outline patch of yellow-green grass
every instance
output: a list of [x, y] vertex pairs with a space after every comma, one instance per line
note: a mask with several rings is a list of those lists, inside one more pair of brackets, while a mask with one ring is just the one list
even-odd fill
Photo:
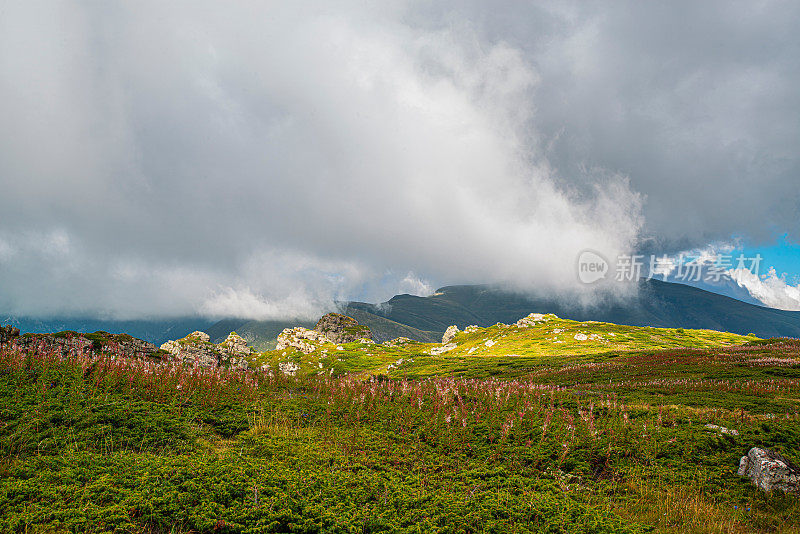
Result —
[[704, 330], [640, 327], [590, 321], [583, 322], [561, 319], [553, 315], [542, 315], [537, 320], [526, 319], [512, 325], [498, 324], [485, 328], [471, 327], [460, 333], [448, 344], [395, 340], [381, 344], [356, 342], [341, 344], [307, 341], [315, 349], [307, 354], [293, 348], [263, 352], [251, 359], [253, 364], [289, 374], [338, 376], [352, 374], [366, 376], [380, 374], [392, 376], [435, 376], [441, 374], [471, 374], [475, 367], [485, 369], [486, 375], [504, 372], [492, 361], [501, 358], [509, 362], [508, 371], [514, 374], [531, 370], [537, 365], [552, 363], [554, 358], [579, 358], [588, 356], [687, 348], [705, 349], [735, 345], [757, 340], [758, 337]]
[[288, 371], [297, 375], [317, 375], [340, 376], [344, 374], [375, 374], [386, 373], [396, 366], [399, 360], [408, 360], [414, 352], [412, 349], [401, 346], [389, 346], [373, 343], [352, 342], [338, 345], [330, 343], [310, 343], [315, 349], [311, 352], [305, 353], [294, 348], [268, 351], [259, 354], [250, 360], [252, 364], [259, 367], [264, 366], [273, 371], [282, 372]]
[[552, 315], [547, 315], [540, 321], [533, 321], [517, 325], [500, 325], [459, 333], [453, 340], [457, 347], [447, 353], [452, 355], [499, 356], [519, 355], [524, 356], [580, 355], [604, 353], [617, 351], [621, 352], [681, 348], [711, 348], [739, 344], [758, 339], [757, 337], [705, 330], [639, 327], [589, 321], [583, 322], [560, 319]]

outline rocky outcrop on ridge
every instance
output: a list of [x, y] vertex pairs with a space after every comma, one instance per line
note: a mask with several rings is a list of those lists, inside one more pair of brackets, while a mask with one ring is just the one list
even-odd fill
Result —
[[302, 327], [285, 328], [278, 336], [276, 350], [280, 351], [292, 348], [307, 354], [314, 352], [320, 344], [329, 343], [339, 345], [343, 343], [357, 342], [372, 343], [372, 335], [369, 328], [360, 324], [353, 318], [345, 315], [334, 313], [328, 313], [320, 319], [313, 330]]
[[316, 348], [315, 343], [326, 343], [331, 342], [326, 335], [315, 330], [311, 330], [303, 327], [286, 328], [278, 336], [277, 341], [276, 350], [285, 350], [289, 348], [293, 348], [299, 350], [305, 354], [313, 352]]
[[557, 316], [550, 314], [547, 315], [539, 313], [530, 313], [529, 315], [518, 320], [515, 324], [518, 327], [522, 328], [526, 328], [531, 326], [535, 326], [539, 323], [548, 321], [551, 318], [557, 318]]
[[247, 345], [246, 341], [234, 332], [231, 332], [225, 340], [219, 344], [210, 343], [210, 335], [203, 332], [196, 331], [181, 339], [168, 341], [160, 346], [161, 350], [167, 352], [178, 362], [195, 366], [212, 368], [223, 367], [246, 369], [250, 366], [247, 359], [255, 350]]
[[332, 343], [340, 344], [343, 343], [355, 342], [364, 339], [373, 339], [372, 333], [369, 327], [360, 324], [353, 318], [342, 314], [334, 313], [329, 313], [320, 318], [313, 330], [325, 335]]
[[443, 336], [442, 340], [442, 344], [446, 344], [450, 343], [460, 331], [456, 325], [450, 325], [446, 330]]

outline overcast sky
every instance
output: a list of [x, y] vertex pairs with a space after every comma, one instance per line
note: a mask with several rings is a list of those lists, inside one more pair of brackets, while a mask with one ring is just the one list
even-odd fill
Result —
[[793, 2], [444, 2], [281, 2], [24, 2], [0, 2], [0, 310], [14, 315], [97, 314], [124, 318], [198, 313], [263, 318], [315, 315], [336, 299], [383, 300], [398, 292], [425, 294], [441, 284], [490, 282], [574, 294], [585, 290], [575, 279], [577, 253], [588, 247], [612, 256], [635, 251], [673, 253], [741, 239], [753, 247], [800, 240], [800, 4]]

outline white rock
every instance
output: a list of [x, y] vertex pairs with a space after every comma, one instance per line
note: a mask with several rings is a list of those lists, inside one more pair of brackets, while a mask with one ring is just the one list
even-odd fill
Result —
[[455, 336], [460, 332], [459, 328], [455, 325], [450, 325], [446, 330], [443, 336], [442, 340], [442, 344], [447, 344], [454, 339]]
[[305, 354], [309, 354], [317, 348], [313, 343], [318, 343], [320, 344], [329, 342], [328, 338], [323, 334], [319, 332], [301, 327], [285, 328], [278, 337], [277, 340], [276, 350], [283, 350], [292, 347], [301, 351]]
[[705, 424], [705, 428], [710, 430], [717, 431], [722, 434], [726, 434], [736, 436], [740, 435], [738, 431], [734, 429], [729, 429], [725, 427], [712, 424]]
[[453, 350], [458, 346], [454, 343], [450, 343], [439, 347], [433, 347], [429, 350], [431, 355], [437, 355]]
[[536, 325], [540, 322], [545, 322], [550, 320], [550, 317], [540, 313], [532, 313], [527, 316], [519, 320], [514, 324], [518, 327], [522, 327], [523, 328]]
[[575, 333], [574, 339], [578, 341], [585, 341], [589, 338], [584, 334], [580, 333], [576, 334]]
[[789, 463], [783, 456], [766, 449], [754, 447], [749, 450], [748, 455], [742, 457], [739, 464], [738, 475], [750, 478], [754, 485], [767, 492], [774, 489], [793, 493], [800, 492], [800, 471]]
[[210, 342], [210, 337], [207, 333], [200, 331], [194, 331], [194, 332], [185, 337], [184, 339], [191, 338], [197, 338], [197, 340], [204, 342]]
[[291, 362], [282, 362], [278, 364], [278, 366], [280, 371], [285, 375], [294, 376], [300, 368], [298, 364]]

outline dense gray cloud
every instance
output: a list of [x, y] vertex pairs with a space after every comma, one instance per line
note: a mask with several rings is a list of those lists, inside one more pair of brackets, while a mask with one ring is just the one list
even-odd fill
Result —
[[790, 4], [546, 4], [524, 5], [382, 3], [372, 7], [346, 2], [323, 8], [312, 3], [67, 4], [19, 2], [0, 7], [0, 306], [12, 314], [97, 313], [124, 317], [195, 312], [259, 317], [312, 316], [338, 298], [382, 299], [398, 291], [424, 292], [441, 283], [493, 282], [570, 292], [581, 291], [573, 270], [576, 254], [587, 247], [611, 256], [638, 248], [676, 250], [738, 235], [767, 240], [776, 229], [798, 237], [798, 66], [797, 7]]
[[[647, 195], [645, 236], [657, 239], [662, 246], [688, 248], [737, 235], [759, 240], [773, 239], [777, 232], [789, 232], [791, 240], [800, 241], [800, 164], [796, 147], [800, 146], [800, 4], [789, 2], [708, 2], [555, 3], [522, 9], [511, 1], [491, 15], [476, 7], [472, 15], [486, 40], [500, 39], [521, 50], [542, 80], [534, 98], [536, 108], [535, 127], [549, 144], [548, 159], [565, 180], [580, 181], [582, 168], [602, 167], [629, 176], [633, 189]], [[451, 17], [450, 11], [437, 16]]]

